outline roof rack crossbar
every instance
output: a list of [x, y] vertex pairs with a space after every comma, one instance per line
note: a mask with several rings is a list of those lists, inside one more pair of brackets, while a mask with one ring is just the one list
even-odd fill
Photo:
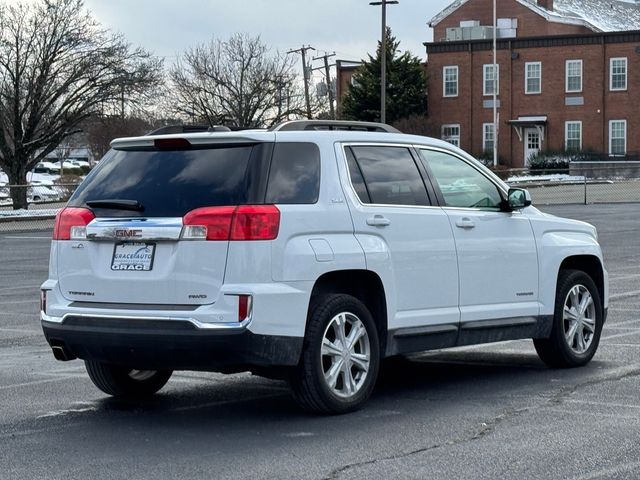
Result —
[[399, 130], [387, 124], [372, 122], [346, 121], [335, 120], [294, 120], [281, 123], [271, 128], [270, 131], [293, 131], [326, 130], [334, 130], [361, 131], [395, 133], [401, 133]]

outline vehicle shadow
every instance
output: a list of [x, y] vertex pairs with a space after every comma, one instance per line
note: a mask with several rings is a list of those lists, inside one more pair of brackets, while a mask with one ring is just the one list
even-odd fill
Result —
[[[376, 389], [368, 403], [358, 412], [331, 418], [345, 419], [393, 407], [396, 411], [410, 413], [422, 407], [420, 401], [424, 400], [424, 407], [432, 410], [439, 402], [448, 403], [463, 399], [490, 400], [518, 393], [524, 395], [554, 390], [550, 379], [572, 378], [576, 381], [592, 372], [593, 366], [569, 370], [552, 370], [545, 367], [535, 354], [515, 354], [476, 352], [440, 352], [435, 355], [391, 358], [383, 362]], [[248, 375], [236, 375], [217, 381], [192, 383], [182, 382], [170, 383], [160, 394], [143, 401], [130, 401], [107, 397], [97, 401], [96, 417], [118, 414], [135, 414], [136, 420], [145, 423], [161, 415], [164, 426], [174, 421], [181, 428], [187, 426], [198, 428], [213, 424], [218, 426], [251, 421], [285, 423], [290, 425], [331, 421], [324, 417], [304, 412], [297, 406], [290, 393], [286, 382], [270, 380]]]

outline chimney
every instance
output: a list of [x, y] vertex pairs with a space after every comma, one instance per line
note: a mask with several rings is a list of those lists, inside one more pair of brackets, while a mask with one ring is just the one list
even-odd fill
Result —
[[537, 5], [543, 8], [544, 8], [549, 11], [553, 11], [553, 0], [537, 0]]

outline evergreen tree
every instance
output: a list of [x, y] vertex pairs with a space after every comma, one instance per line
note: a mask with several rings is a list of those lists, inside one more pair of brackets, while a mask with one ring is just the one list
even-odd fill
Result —
[[[386, 122], [392, 123], [399, 119], [408, 117], [412, 115], [426, 115], [426, 76], [419, 58], [411, 55], [409, 51], [399, 54], [399, 42], [391, 34], [391, 30], [387, 27], [386, 34], [386, 61], [387, 71]], [[375, 58], [370, 55], [368, 61], [364, 61], [354, 74], [354, 80], [343, 100], [342, 107], [342, 116], [346, 119], [365, 121], [380, 121], [381, 52], [381, 43], [379, 41]]]

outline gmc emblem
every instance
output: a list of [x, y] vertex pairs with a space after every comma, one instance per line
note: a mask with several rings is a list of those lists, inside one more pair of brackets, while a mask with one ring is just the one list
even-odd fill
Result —
[[117, 229], [119, 230], [115, 230], [115, 237], [118, 238], [138, 238], [142, 237], [142, 230], [140, 229]]

